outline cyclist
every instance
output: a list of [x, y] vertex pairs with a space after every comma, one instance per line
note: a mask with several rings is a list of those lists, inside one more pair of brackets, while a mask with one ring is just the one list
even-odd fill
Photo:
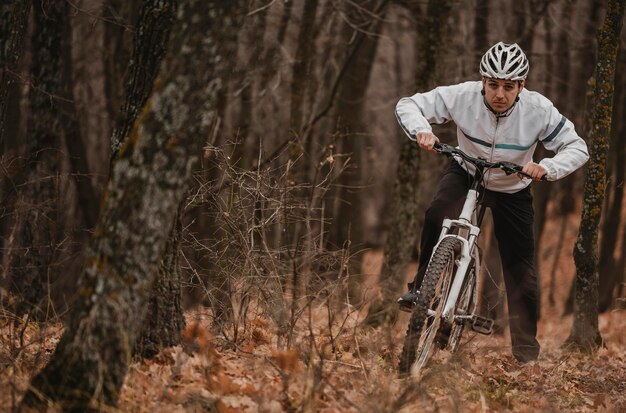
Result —
[[[582, 166], [588, 159], [587, 145], [577, 134], [571, 121], [562, 116], [548, 99], [536, 92], [525, 89], [525, 80], [529, 71], [529, 61], [519, 45], [497, 42], [483, 56], [480, 63], [481, 81], [471, 81], [455, 85], [438, 87], [431, 91], [403, 98], [396, 105], [397, 120], [410, 139], [416, 141], [420, 148], [431, 151], [438, 138], [432, 132], [431, 125], [455, 121], [459, 148], [473, 157], [481, 157], [493, 162], [508, 161], [524, 166], [522, 171], [539, 181], [544, 175], [548, 181], [561, 179]], [[482, 191], [483, 203], [491, 208], [506, 287], [513, 355], [520, 362], [532, 361], [538, 357], [540, 347], [536, 337], [538, 313], [538, 292], [534, 256], [533, 211], [530, 187], [531, 179], [516, 175], [507, 176], [502, 170], [494, 169], [486, 173]], [[425, 214], [425, 220], [421, 235], [419, 261], [417, 275], [409, 287], [409, 293], [397, 299], [401, 309], [410, 311], [419, 295], [419, 288], [432, 252], [438, 240], [444, 218], [455, 218], [459, 215], [469, 186], [474, 167], [453, 158], [439, 183], [435, 196]], [[538, 142], [556, 154], [551, 158], [544, 158], [538, 164], [531, 160]]]

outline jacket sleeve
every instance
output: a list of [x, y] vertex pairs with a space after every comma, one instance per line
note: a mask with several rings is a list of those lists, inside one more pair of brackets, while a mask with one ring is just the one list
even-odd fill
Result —
[[538, 163], [547, 169], [547, 179], [551, 181], [560, 179], [570, 174], [585, 164], [589, 158], [586, 142], [576, 133], [573, 123], [559, 113], [555, 107], [551, 106], [548, 113], [548, 126], [544, 136], [540, 140], [546, 149], [555, 152], [555, 156], [551, 158], [544, 158]]
[[450, 95], [450, 86], [444, 86], [435, 89], [426, 93], [418, 93], [410, 97], [404, 97], [397, 103], [395, 112], [397, 120], [404, 131], [411, 140], [416, 140], [417, 133], [424, 132], [432, 132], [431, 124], [439, 124], [446, 123], [451, 118], [445, 96]]

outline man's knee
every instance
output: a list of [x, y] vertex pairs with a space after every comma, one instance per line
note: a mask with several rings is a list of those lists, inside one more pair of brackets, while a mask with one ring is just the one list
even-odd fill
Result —
[[425, 216], [425, 225], [433, 225], [439, 227], [442, 223], [445, 218], [454, 218], [454, 208], [451, 207], [450, 203], [434, 201], [427, 210]]

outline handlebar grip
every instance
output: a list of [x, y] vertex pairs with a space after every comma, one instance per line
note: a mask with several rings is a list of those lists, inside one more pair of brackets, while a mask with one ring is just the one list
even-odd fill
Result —
[[433, 149], [437, 152], [442, 153], [446, 155], [450, 155], [454, 153], [454, 150], [456, 150], [456, 148], [450, 145], [443, 143], [437, 142], [433, 145]]
[[[503, 170], [509, 175], [513, 173], [517, 173], [526, 177], [534, 180], [531, 176], [523, 172], [523, 167], [520, 165], [515, 164], [510, 162], [502, 161], [501, 160], [500, 164]], [[544, 175], [539, 179], [542, 181], [547, 181], [547, 177], [548, 176]]]

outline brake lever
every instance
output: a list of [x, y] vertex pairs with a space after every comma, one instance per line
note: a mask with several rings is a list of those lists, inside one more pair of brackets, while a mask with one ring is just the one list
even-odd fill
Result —
[[447, 155], [452, 155], [454, 154], [453, 149], [455, 149], [451, 146], [444, 143], [442, 143], [436, 142], [433, 147], [433, 148], [436, 152], [441, 153]]
[[[535, 180], [530, 175], [524, 172], [523, 171], [521, 166], [510, 162], [505, 161], [501, 161], [500, 164], [500, 168], [504, 171], [507, 176], [516, 173], [526, 177]], [[539, 179], [542, 181], [546, 181], [547, 179], [546, 175], [544, 175]]]
[[505, 161], [501, 161], [500, 163], [499, 161], [499, 168], [503, 170], [507, 176], [510, 175], [514, 173], [519, 173], [523, 175], [526, 175], [519, 166], [519, 165], [509, 162]]

